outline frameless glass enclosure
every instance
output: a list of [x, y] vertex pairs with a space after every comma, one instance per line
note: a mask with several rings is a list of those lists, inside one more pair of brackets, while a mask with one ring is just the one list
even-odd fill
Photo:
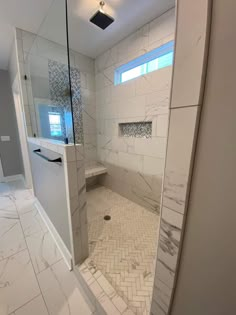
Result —
[[[25, 34], [28, 38], [28, 43], [31, 47], [27, 58], [27, 62], [29, 73], [29, 78], [25, 77], [27, 84], [32, 86], [28, 90], [28, 98], [30, 105], [30, 111], [33, 136], [57, 140], [67, 143], [74, 143], [73, 118], [71, 104], [71, 92], [69, 70], [69, 63], [67, 41], [66, 8], [67, 4], [65, 0], [54, 0], [37, 34]], [[73, 92], [73, 99], [76, 99], [76, 92]]]

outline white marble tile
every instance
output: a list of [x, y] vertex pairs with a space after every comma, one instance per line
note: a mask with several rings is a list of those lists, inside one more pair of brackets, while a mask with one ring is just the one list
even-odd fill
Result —
[[44, 301], [41, 294], [39, 296], [35, 298], [29, 302], [25, 305], [18, 309], [13, 313], [16, 315], [48, 315], [48, 312]]
[[128, 307], [126, 303], [124, 301], [120, 296], [116, 294], [112, 299], [112, 302], [118, 310], [119, 312], [123, 314], [123, 313]]
[[150, 157], [163, 158], [165, 157], [166, 147], [166, 138], [162, 137], [153, 137], [148, 139], [142, 138], [136, 138], [134, 142], [134, 151], [136, 154], [150, 156]]
[[20, 216], [20, 220], [22, 225], [23, 231], [25, 236], [29, 236], [37, 232], [43, 232], [41, 231], [47, 232], [47, 228], [36, 208], [34, 208], [26, 212], [21, 215]]
[[14, 195], [10, 193], [11, 194], [7, 194], [0, 196], [0, 211], [2, 210], [9, 211], [14, 212], [12, 213], [16, 212], [16, 208]]
[[146, 156], [144, 156], [143, 165], [143, 174], [148, 175], [162, 175], [164, 172], [164, 159], [162, 158], [158, 158]]
[[[171, 81], [172, 75], [172, 67], [170, 66], [157, 70], [159, 71], [154, 71], [146, 75], [142, 76], [138, 78], [134, 81], [136, 86], [136, 95], [146, 95], [154, 92], [158, 92], [162, 94], [159, 95], [159, 99], [165, 101], [166, 97], [168, 97], [170, 92]], [[164, 94], [164, 98], [162, 98], [163, 93]], [[163, 92], [165, 91], [165, 95]]]
[[75, 146], [73, 145], [67, 145], [69, 146], [65, 146], [64, 155], [64, 160], [67, 162], [71, 162], [76, 160], [76, 155]]
[[7, 314], [9, 314], [28, 302], [40, 294], [39, 288], [27, 250], [24, 250], [0, 262], [0, 305], [6, 306], [7, 310]]
[[151, 309], [151, 314], [149, 315], [167, 315], [167, 314], [153, 299]]
[[170, 34], [174, 33], [175, 29], [175, 9], [172, 9], [167, 12], [159, 17], [155, 19], [150, 23], [149, 40], [149, 45], [150, 45], [158, 39], [162, 39], [169, 36]]
[[168, 125], [169, 115], [167, 114], [163, 114], [165, 115], [158, 115], [157, 117], [157, 121], [156, 132], [155, 136], [160, 137], [167, 137]]
[[157, 259], [156, 262], [156, 273], [154, 282], [157, 279], [161, 280], [161, 281], [167, 285], [170, 289], [173, 288], [175, 273], [175, 272], [165, 266], [164, 262], [162, 262]]
[[[177, 32], [173, 81], [172, 98], [171, 107], [179, 107], [193, 105], [199, 105], [201, 101], [201, 89], [204, 76], [203, 75], [205, 65], [204, 61], [206, 46], [207, 23], [209, 11], [209, 1], [205, 0], [195, 1], [184, 0], [178, 2], [177, 10], [178, 14], [177, 23]], [[189, 32], [185, 32], [187, 28]]]
[[160, 235], [158, 251], [157, 257], [160, 261], [164, 263], [166, 267], [175, 272], [179, 250], [180, 244], [181, 233], [183, 221], [183, 215], [169, 209], [163, 206], [162, 209], [162, 213], [160, 229]]
[[156, 280], [158, 281], [155, 281], [153, 298], [156, 303], [167, 313], [169, 308], [170, 303], [171, 295], [172, 290], [162, 282], [160, 280]]
[[81, 292], [82, 290], [79, 286], [77, 281], [73, 272], [69, 272], [64, 262], [60, 261], [49, 268], [40, 273], [38, 276], [39, 283], [50, 315], [77, 315], [78, 311], [84, 315], [90, 315], [95, 310], [88, 303], [84, 297]]
[[99, 275], [101, 276], [97, 278], [97, 281], [104, 291], [108, 296], [108, 297], [112, 299], [116, 294], [116, 292], [109, 282], [107, 280], [103, 275]]
[[108, 297], [109, 296], [103, 295], [98, 298], [98, 300], [99, 302], [104, 309], [107, 314], [118, 315], [120, 315], [121, 314], [115, 306]]
[[142, 172], [143, 166], [143, 157], [139, 155], [124, 153], [126, 152], [119, 152], [118, 155], [119, 162], [119, 166], [124, 168], [130, 170], [141, 172]]
[[36, 273], [37, 274], [41, 272], [50, 266], [58, 261], [63, 258], [59, 252], [54, 240], [52, 238], [49, 232], [49, 231], [44, 232], [42, 231], [30, 235], [26, 237], [26, 240], [29, 251], [32, 261], [33, 266]]
[[167, 151], [166, 165], [164, 182], [163, 205], [167, 207], [183, 214], [184, 210], [187, 191], [192, 153], [194, 142], [198, 111], [199, 110], [198, 106], [192, 106], [194, 107], [183, 108], [172, 110], [170, 116], [170, 124], [168, 140]]
[[[19, 219], [9, 218], [9, 216], [6, 217], [8, 218], [4, 218], [0, 217], [0, 261], [24, 249], [26, 249], [26, 245], [23, 233], [21, 227]], [[0, 210], [0, 214], [1, 216], [1, 212]]]
[[33, 210], [35, 208], [34, 204], [36, 199], [34, 197], [29, 199], [24, 199], [20, 200], [16, 199], [15, 202], [17, 210], [17, 212], [18, 212], [20, 216], [28, 212]]
[[75, 161], [71, 162], [69, 162], [67, 163], [68, 181], [69, 197], [71, 198], [77, 195], [78, 191], [77, 176], [77, 162]]

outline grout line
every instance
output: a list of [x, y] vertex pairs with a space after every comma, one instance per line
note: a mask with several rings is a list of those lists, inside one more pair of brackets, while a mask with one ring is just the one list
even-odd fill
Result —
[[12, 254], [9, 256], [2, 259], [0, 259], [0, 263], [1, 262], [14, 256], [15, 255], [16, 255], [24, 251], [27, 251], [27, 245], [26, 248], [22, 249], [17, 252], [16, 252], [13, 254]]
[[41, 296], [41, 294], [38, 294], [38, 295], [34, 297], [19, 307], [13, 311], [13, 313], [14, 315], [16, 311], [17, 311], [28, 304], [29, 303], [33, 301], [35, 299]]
[[[39, 288], [39, 290], [41, 294], [47, 310], [48, 315], [50, 314], [48, 308], [48, 307], [45, 300], [42, 290], [40, 286], [38, 278], [36, 273], [34, 267], [30, 253], [27, 242], [26, 243], [26, 239], [22, 225], [21, 220], [18, 221], [20, 221], [20, 225], [22, 230], [22, 234], [23, 233], [26, 244], [26, 249], [28, 252], [30, 260], [34, 274]], [[15, 199], [14, 202], [19, 216], [19, 211], [17, 206], [15, 202]], [[15, 193], [15, 190], [14, 191]]]
[[202, 105], [198, 104], [191, 104], [193, 105], [180, 106], [176, 107], [172, 107], [171, 106], [170, 111], [173, 110], [181, 109], [195, 107], [199, 107]]

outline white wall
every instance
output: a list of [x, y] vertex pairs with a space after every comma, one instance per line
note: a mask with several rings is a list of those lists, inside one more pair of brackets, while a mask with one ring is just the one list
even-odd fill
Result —
[[[108, 167], [108, 173], [101, 182], [115, 191], [154, 211], [159, 211], [162, 177], [164, 169], [164, 161], [166, 146], [167, 129], [168, 123], [169, 99], [171, 83], [172, 67], [167, 67], [121, 84], [114, 87], [114, 72], [117, 67], [132, 60], [141, 55], [174, 39], [175, 23], [175, 11], [173, 9], [149, 23], [98, 57], [95, 62], [96, 76], [96, 100], [97, 122], [97, 147], [98, 159]], [[139, 122], [141, 121], [152, 121], [152, 137], [148, 139], [144, 138], [120, 137], [118, 124], [126, 122]]]
[[236, 130], [235, 81], [236, 65], [234, 61], [236, 52], [235, 30], [236, 24], [236, 3], [232, 0], [215, 0], [213, 4], [210, 46], [205, 91], [194, 168], [186, 226], [178, 280], [171, 315], [209, 315], [236, 314], [236, 301], [235, 297], [236, 283], [235, 268], [236, 264], [235, 245], [236, 199], [235, 188], [236, 168], [235, 164], [236, 158], [236, 151], [235, 140]]
[[22, 157], [19, 142], [19, 136], [17, 127], [16, 116], [13, 97], [11, 87], [11, 83], [8, 71], [4, 70], [0, 70], [0, 136], [10, 136], [10, 141], [5, 142], [0, 140], [0, 158], [2, 165], [3, 170], [3, 174], [5, 177], [24, 173], [22, 161]]

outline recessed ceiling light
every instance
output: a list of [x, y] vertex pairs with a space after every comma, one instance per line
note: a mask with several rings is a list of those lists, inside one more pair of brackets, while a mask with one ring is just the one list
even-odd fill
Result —
[[104, 30], [105, 29], [112, 23], [114, 22], [114, 18], [113, 18], [104, 12], [103, 8], [106, 2], [102, 1], [100, 3], [100, 9], [90, 18], [90, 22], [91, 22], [99, 27]]

